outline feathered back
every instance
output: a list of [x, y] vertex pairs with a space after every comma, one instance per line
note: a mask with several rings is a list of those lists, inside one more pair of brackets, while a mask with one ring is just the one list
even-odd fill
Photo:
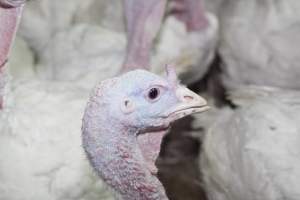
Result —
[[299, 170], [300, 166], [300, 151], [299, 147], [300, 141], [300, 126], [299, 122], [300, 114], [300, 92], [267, 87], [252, 87], [243, 87], [229, 93], [229, 97], [238, 107], [234, 110], [221, 112], [216, 122], [209, 131], [204, 140], [203, 154], [201, 158], [201, 165], [204, 176], [205, 183], [211, 199], [218, 200], [262, 200], [300, 199], [300, 174]]
[[283, 89], [272, 87], [262, 86], [258, 86], [250, 85], [252, 86], [240, 87], [239, 87], [234, 90], [230, 90], [227, 95], [227, 98], [235, 104], [239, 106], [244, 106], [255, 103], [257, 101], [277, 101], [285, 104], [296, 105], [300, 106], [300, 91], [294, 90]]

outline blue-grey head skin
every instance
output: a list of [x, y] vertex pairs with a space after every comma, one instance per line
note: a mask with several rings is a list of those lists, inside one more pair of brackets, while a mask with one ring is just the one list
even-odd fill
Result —
[[137, 137], [142, 134], [150, 134], [150, 132], [164, 131], [176, 120], [192, 113], [205, 111], [208, 107], [206, 101], [201, 97], [180, 84], [173, 68], [167, 66], [167, 77], [161, 77], [144, 70], [137, 70], [126, 73], [118, 77], [101, 82], [94, 91], [86, 108], [83, 120], [83, 146], [93, 167], [95, 168], [101, 178], [119, 193], [123, 199], [167, 199], [163, 187], [156, 177], [151, 174], [147, 167], [146, 160], [143, 156], [143, 148], [137, 144]]

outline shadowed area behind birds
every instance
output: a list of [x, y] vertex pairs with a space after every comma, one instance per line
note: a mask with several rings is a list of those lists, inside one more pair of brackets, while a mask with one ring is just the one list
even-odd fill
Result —
[[180, 120], [174, 124], [171, 130], [168, 135], [164, 138], [162, 145], [162, 151], [160, 152], [160, 156], [156, 163], [158, 167], [159, 171], [158, 175], [165, 188], [170, 200], [205, 200], [206, 196], [201, 184], [201, 175], [199, 171], [199, 167], [197, 161], [199, 154], [199, 150], [201, 146], [201, 141], [197, 139], [190, 136], [188, 132], [195, 131], [203, 132], [204, 131], [201, 127], [196, 129], [192, 127], [192, 122], [194, 121], [194, 117], [190, 116]]

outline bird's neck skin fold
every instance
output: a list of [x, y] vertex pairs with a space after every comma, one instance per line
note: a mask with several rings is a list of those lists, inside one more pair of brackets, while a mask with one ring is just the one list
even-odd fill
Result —
[[123, 126], [119, 123], [105, 117], [101, 117], [92, 122], [91, 123], [89, 118], [89, 123], [85, 123], [85, 118], [83, 124], [83, 145], [90, 161], [92, 165], [103, 180], [120, 194], [124, 200], [168, 200], [163, 187], [155, 175], [154, 177], [147, 168], [136, 138], [137, 130], [131, 129], [127, 127]]

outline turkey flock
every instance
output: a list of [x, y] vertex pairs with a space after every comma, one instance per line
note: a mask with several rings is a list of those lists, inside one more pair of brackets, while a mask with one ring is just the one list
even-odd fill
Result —
[[0, 200], [174, 200], [300, 200], [300, 68], [298, 64], [300, 60], [300, 0], [176, 0], [63, 0], [0, 0]]

